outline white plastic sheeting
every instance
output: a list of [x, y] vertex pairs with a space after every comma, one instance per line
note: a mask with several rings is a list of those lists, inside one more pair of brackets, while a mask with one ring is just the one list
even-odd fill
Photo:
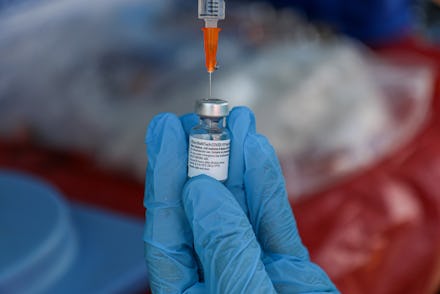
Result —
[[[208, 94], [208, 77], [204, 70], [201, 24], [196, 18], [196, 7], [180, 1], [144, 0], [47, 0], [19, 6], [0, 12], [0, 124], [0, 136], [11, 137], [19, 129], [26, 129], [40, 144], [86, 152], [108, 167], [129, 171], [143, 179], [146, 163], [144, 137], [147, 124], [156, 113], [168, 111], [180, 114], [192, 111], [195, 100]], [[220, 39], [219, 56], [221, 69], [213, 75], [213, 96], [229, 100], [232, 105], [248, 105], [256, 113], [258, 130], [270, 138], [281, 159], [287, 180], [289, 194], [298, 195], [313, 192], [362, 167], [368, 166], [413, 136], [422, 123], [428, 109], [431, 83], [429, 69], [421, 67], [401, 67], [376, 60], [361, 45], [314, 28], [289, 10], [277, 12], [267, 5], [261, 3], [250, 6], [229, 6]], [[401, 103], [414, 103], [412, 109], [402, 122], [393, 109]]]

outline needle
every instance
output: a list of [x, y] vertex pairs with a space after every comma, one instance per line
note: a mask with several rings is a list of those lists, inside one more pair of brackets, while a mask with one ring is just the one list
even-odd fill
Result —
[[209, 97], [212, 98], [212, 72], [209, 72]]

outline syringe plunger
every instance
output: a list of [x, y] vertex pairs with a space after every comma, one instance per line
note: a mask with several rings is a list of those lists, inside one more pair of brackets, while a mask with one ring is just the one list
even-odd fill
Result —
[[217, 21], [225, 19], [225, 2], [222, 0], [199, 0], [198, 5], [198, 15], [199, 19], [205, 20], [205, 27], [217, 27]]

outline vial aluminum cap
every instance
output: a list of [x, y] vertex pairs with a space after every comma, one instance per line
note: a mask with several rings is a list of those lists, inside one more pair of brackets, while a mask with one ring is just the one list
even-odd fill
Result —
[[228, 115], [229, 111], [229, 109], [228, 102], [224, 100], [212, 98], [208, 98], [210, 99], [201, 99], [196, 102], [195, 112], [200, 116], [207, 117], [223, 117]]

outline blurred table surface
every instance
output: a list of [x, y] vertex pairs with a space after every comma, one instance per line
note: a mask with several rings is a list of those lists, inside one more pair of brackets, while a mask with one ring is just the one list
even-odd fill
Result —
[[[434, 67], [436, 81], [431, 116], [423, 130], [409, 143], [378, 164], [326, 190], [292, 204], [303, 241], [309, 249], [313, 260], [324, 267], [343, 293], [418, 293], [435, 293], [440, 287], [440, 90], [440, 49], [413, 38], [406, 38], [375, 49], [384, 58], [401, 55], [411, 59], [423, 59]], [[85, 155], [39, 147], [23, 138], [12, 141], [0, 141], [0, 168], [24, 171], [37, 176], [51, 183], [71, 200], [138, 217], [144, 218], [143, 198], [144, 184], [133, 179], [130, 175], [105, 170]]]

